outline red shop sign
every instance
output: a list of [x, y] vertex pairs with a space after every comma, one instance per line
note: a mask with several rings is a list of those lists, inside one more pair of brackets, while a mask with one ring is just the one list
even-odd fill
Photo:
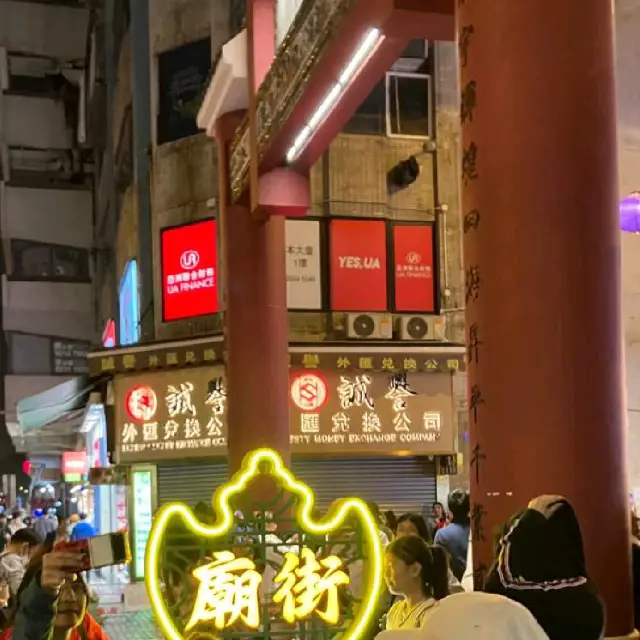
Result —
[[335, 311], [383, 311], [387, 309], [386, 223], [382, 221], [342, 220], [332, 220], [330, 227], [330, 256], [331, 308]]
[[64, 452], [62, 455], [62, 475], [83, 475], [87, 473], [89, 469], [88, 458], [86, 450], [74, 452]]
[[395, 225], [393, 229], [394, 256], [395, 300], [395, 310], [399, 312], [435, 312], [435, 306], [433, 230], [432, 225]]
[[205, 220], [196, 223], [165, 229], [161, 233], [163, 297], [163, 321], [173, 321], [215, 313], [219, 311], [218, 290], [216, 220]]

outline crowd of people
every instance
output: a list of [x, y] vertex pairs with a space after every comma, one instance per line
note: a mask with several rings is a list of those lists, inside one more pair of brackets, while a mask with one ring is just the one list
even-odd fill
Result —
[[[380, 538], [385, 547], [384, 575], [387, 593], [380, 607], [381, 618], [368, 637], [399, 631], [415, 631], [426, 640], [484, 639], [505, 640], [602, 640], [604, 632], [604, 607], [587, 573], [579, 523], [571, 505], [561, 496], [542, 496], [531, 501], [527, 508], [511, 517], [497, 537], [494, 560], [481, 592], [463, 586], [469, 574], [470, 510], [468, 493], [456, 491], [449, 496], [447, 511], [442, 505], [435, 505], [430, 518], [418, 513], [408, 513], [396, 518], [391, 512], [381, 514], [372, 506], [380, 522]], [[71, 538], [66, 524], [78, 526], [81, 522], [65, 523], [42, 539], [34, 525], [27, 528], [21, 518], [0, 521], [0, 534], [9, 537], [0, 559], [0, 582], [8, 587], [4, 605], [5, 629], [0, 640], [104, 640], [104, 632], [88, 612], [89, 594], [87, 585], [77, 570], [82, 557], [77, 553], [55, 547], [57, 541]]]
[[[574, 510], [566, 500], [557, 496], [542, 496], [532, 501], [526, 509], [511, 518], [497, 539], [494, 562], [488, 573], [482, 592], [466, 592], [460, 585], [471, 572], [468, 560], [470, 534], [469, 499], [467, 494], [457, 491], [450, 496], [448, 518], [440, 504], [435, 507], [432, 522], [427, 521], [421, 514], [405, 514], [396, 520], [393, 540], [385, 548], [385, 580], [393, 601], [380, 626], [387, 631], [420, 630], [423, 638], [491, 638], [497, 640], [601, 640], [604, 632], [604, 609], [596, 590], [586, 571], [581, 532]], [[387, 529], [394, 519], [388, 512], [382, 518]]]

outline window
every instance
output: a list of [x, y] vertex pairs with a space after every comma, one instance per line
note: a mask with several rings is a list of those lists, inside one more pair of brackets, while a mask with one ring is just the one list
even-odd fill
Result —
[[10, 362], [10, 373], [16, 375], [50, 375], [52, 371], [51, 342], [49, 337], [17, 333], [8, 333]]
[[428, 43], [424, 40], [415, 40], [410, 42], [382, 81], [377, 84], [344, 127], [343, 133], [370, 135], [386, 135], [392, 137], [410, 137], [427, 138], [432, 136], [431, 91], [431, 69], [432, 61], [429, 55]]
[[9, 373], [15, 375], [61, 375], [68, 376], [84, 374], [88, 372], [88, 362], [87, 357], [90, 346], [89, 342], [31, 334], [15, 332], [6, 332], [7, 337], [9, 357]]
[[71, 282], [86, 282], [90, 281], [89, 258], [89, 251], [81, 248], [61, 246], [22, 240], [12, 240], [11, 244], [13, 263], [13, 271], [9, 279], [14, 280], [54, 281]]
[[414, 137], [426, 138], [431, 136], [431, 113], [430, 76], [415, 74], [389, 72], [386, 76], [386, 99], [387, 135], [391, 136]]
[[199, 133], [196, 118], [211, 69], [211, 38], [186, 44], [173, 50], [161, 53], [158, 57], [158, 81], [159, 85], [157, 127], [157, 143], [162, 144], [178, 140]]

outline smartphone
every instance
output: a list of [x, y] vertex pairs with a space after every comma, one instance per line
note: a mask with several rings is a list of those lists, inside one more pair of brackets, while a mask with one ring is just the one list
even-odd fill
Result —
[[131, 553], [128, 532], [122, 531], [114, 533], [106, 534], [83, 540], [71, 542], [61, 541], [54, 546], [54, 551], [62, 551], [79, 552], [82, 556], [82, 563], [80, 568], [73, 568], [77, 571], [85, 571], [105, 567], [131, 563]]

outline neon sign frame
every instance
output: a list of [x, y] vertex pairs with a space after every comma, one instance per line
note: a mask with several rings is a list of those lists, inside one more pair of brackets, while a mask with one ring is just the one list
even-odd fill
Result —
[[234, 525], [234, 516], [230, 501], [232, 497], [245, 491], [250, 481], [262, 473], [261, 465], [268, 462], [269, 468], [268, 473], [285, 489], [299, 498], [295, 514], [298, 522], [306, 532], [319, 536], [325, 536], [339, 530], [350, 516], [357, 515], [362, 523], [364, 537], [371, 550], [365, 580], [367, 587], [358, 610], [347, 631], [341, 636], [341, 640], [359, 640], [377, 613], [377, 606], [383, 583], [383, 553], [377, 524], [366, 503], [359, 498], [343, 498], [335, 501], [325, 516], [316, 521], [312, 516], [315, 502], [314, 493], [310, 487], [297, 479], [285, 466], [280, 455], [273, 450], [261, 448], [247, 454], [240, 469], [229, 482], [219, 487], [212, 499], [217, 524], [209, 526], [200, 523], [189, 507], [182, 503], [168, 503], [159, 510], [154, 520], [147, 544], [145, 563], [145, 583], [156, 620], [166, 638], [170, 640], [185, 640], [168, 613], [162, 595], [159, 563], [162, 539], [173, 518], [180, 517], [191, 532], [203, 538], [213, 539], [228, 534]]

